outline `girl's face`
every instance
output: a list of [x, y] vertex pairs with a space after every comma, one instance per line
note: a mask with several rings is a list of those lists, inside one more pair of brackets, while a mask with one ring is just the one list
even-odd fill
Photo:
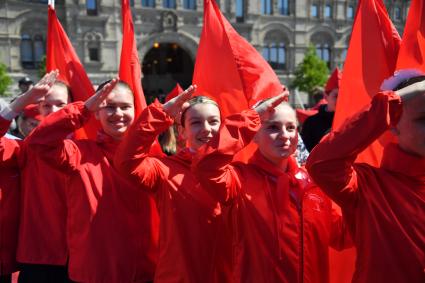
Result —
[[121, 139], [127, 130], [134, 120], [134, 100], [133, 95], [127, 88], [120, 85], [118, 85], [110, 92], [105, 101], [105, 105], [100, 108], [96, 113], [96, 118], [100, 121], [102, 128], [106, 134], [110, 136], [115, 139]]
[[221, 122], [220, 117], [220, 113], [219, 109], [216, 105], [209, 103], [200, 103], [192, 106], [186, 111], [185, 117], [183, 122], [184, 124], [184, 128], [182, 128], [182, 135], [186, 142], [188, 147], [194, 150], [196, 150], [204, 144], [208, 142], [211, 138], [215, 136], [219, 130]]
[[266, 159], [277, 165], [281, 164], [282, 161], [292, 155], [296, 150], [298, 141], [297, 122], [295, 111], [290, 106], [285, 104], [281, 104], [275, 108], [275, 113], [267, 120], [262, 122], [261, 128], [257, 133], [254, 139], [258, 146], [260, 151]]

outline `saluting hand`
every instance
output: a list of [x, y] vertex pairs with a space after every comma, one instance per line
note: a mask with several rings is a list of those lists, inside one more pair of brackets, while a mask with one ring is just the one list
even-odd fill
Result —
[[191, 98], [197, 87], [196, 85], [191, 85], [191, 86], [177, 96], [167, 102], [162, 106], [164, 110], [167, 114], [175, 119], [177, 119], [180, 114], [181, 114], [182, 110], [185, 106], [185, 103]]
[[19, 113], [27, 106], [33, 104], [39, 103], [47, 94], [55, 82], [59, 74], [59, 70], [54, 70], [44, 75], [42, 79], [38, 82], [30, 89], [26, 92], [15, 99], [10, 105], [10, 107], [14, 112]]
[[107, 84], [101, 89], [94, 94], [89, 98], [85, 101], [85, 106], [89, 111], [94, 112], [98, 111], [105, 103], [105, 99], [109, 94], [115, 87], [119, 81], [119, 79], [118, 78], [114, 78]]
[[264, 121], [270, 118], [270, 116], [274, 114], [275, 110], [276, 107], [284, 101], [288, 101], [289, 93], [285, 88], [284, 92], [261, 103], [255, 107], [254, 108], [255, 111], [259, 114], [261, 121]]

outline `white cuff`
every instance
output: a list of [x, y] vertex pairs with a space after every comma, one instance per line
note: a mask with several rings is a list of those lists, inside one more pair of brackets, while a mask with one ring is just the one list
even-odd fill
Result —
[[20, 114], [18, 113], [17, 113], [11, 109], [9, 105], [4, 105], [0, 104], [0, 116], [7, 120], [11, 121], [12, 120]]

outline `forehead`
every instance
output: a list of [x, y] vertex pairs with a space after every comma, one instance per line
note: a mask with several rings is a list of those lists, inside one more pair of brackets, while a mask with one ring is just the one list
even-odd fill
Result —
[[220, 117], [220, 113], [219, 108], [215, 105], [211, 103], [200, 103], [192, 106], [187, 110], [186, 115], [186, 119], [194, 118], [197, 117], [202, 118], [206, 118], [214, 116], [216, 117]]
[[127, 88], [120, 85], [116, 85], [114, 89], [110, 92], [106, 99], [107, 104], [108, 103], [119, 103], [134, 104], [134, 98], [132, 92]]
[[51, 101], [58, 100], [67, 101], [68, 99], [68, 90], [66, 86], [59, 84], [54, 84], [50, 89], [45, 98], [46, 101]]
[[275, 108], [275, 112], [271, 115], [267, 122], [272, 123], [276, 122], [285, 123], [291, 122], [296, 124], [297, 123], [297, 119], [296, 115], [295, 110], [290, 107], [289, 105], [285, 104], [281, 104]]

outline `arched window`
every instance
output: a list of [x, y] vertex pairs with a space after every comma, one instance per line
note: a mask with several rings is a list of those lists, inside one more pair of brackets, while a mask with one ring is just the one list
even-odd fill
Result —
[[401, 20], [401, 8], [397, 6], [395, 7], [394, 8], [394, 20], [398, 21]]
[[346, 15], [347, 19], [353, 19], [354, 17], [354, 6], [353, 4], [349, 4], [347, 7], [347, 13]]
[[329, 69], [331, 65], [331, 60], [330, 56], [331, 52], [330, 48], [328, 44], [317, 44], [316, 47], [316, 53], [319, 58], [324, 61], [325, 61], [328, 67]]
[[185, 9], [192, 10], [196, 10], [196, 0], [183, 0], [183, 8]]
[[262, 14], [264, 14], [268, 15], [272, 14], [272, 0], [261, 0], [261, 10]]
[[265, 60], [271, 65], [273, 69], [282, 70], [287, 70], [287, 43], [288, 41], [286, 37], [282, 32], [274, 30], [267, 33], [264, 39], [264, 45], [262, 50], [262, 54]]
[[142, 7], [151, 7], [151, 8], [155, 7], [155, 0], [141, 0], [141, 3]]
[[279, 0], [278, 5], [279, 13], [282, 15], [289, 15], [289, 0]]
[[332, 5], [329, 3], [328, 2], [325, 6], [324, 11], [324, 17], [325, 19], [329, 19], [332, 18]]
[[29, 34], [23, 34], [21, 37], [20, 51], [21, 59], [21, 63], [24, 69], [33, 69], [38, 67], [42, 61], [45, 54], [45, 44], [42, 36], [38, 34], [32, 36]]
[[318, 18], [319, 16], [319, 10], [318, 12], [319, 7], [317, 3], [312, 3], [310, 7], [310, 17], [314, 18]]
[[86, 0], [86, 5], [87, 15], [97, 15], [98, 13], [98, 9], [97, 0]]
[[175, 9], [176, 7], [176, 1], [174, 0], [163, 0], [163, 6], [164, 8]]
[[245, 11], [245, 5], [244, 1], [246, 0], [236, 0], [236, 7], [235, 11], [236, 21], [238, 22], [242, 22], [244, 21]]
[[333, 43], [334, 41], [331, 35], [327, 32], [319, 32], [312, 35], [311, 40], [312, 44], [314, 45], [316, 49], [316, 53], [319, 58], [326, 62], [326, 63], [329, 69], [333, 66], [332, 63], [333, 58], [332, 51]]

